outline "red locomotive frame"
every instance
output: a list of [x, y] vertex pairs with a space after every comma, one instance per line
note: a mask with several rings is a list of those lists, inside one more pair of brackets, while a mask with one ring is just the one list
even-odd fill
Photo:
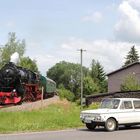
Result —
[[23, 84], [23, 86], [25, 90], [24, 96], [23, 98], [19, 97], [18, 98], [18, 93], [16, 91], [6, 92], [0, 92], [0, 104], [17, 104], [23, 101], [26, 102], [30, 102], [38, 100], [42, 99], [41, 98], [42, 91], [40, 89], [38, 84]]

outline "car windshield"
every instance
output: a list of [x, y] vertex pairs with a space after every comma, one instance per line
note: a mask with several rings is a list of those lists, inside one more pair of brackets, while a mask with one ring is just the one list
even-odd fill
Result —
[[100, 108], [105, 109], [103, 108], [113, 109], [117, 109], [119, 105], [120, 101], [119, 99], [104, 99], [101, 103], [101, 104]]

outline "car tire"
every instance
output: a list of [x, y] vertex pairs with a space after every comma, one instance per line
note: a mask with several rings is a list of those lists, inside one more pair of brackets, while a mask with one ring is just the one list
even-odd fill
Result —
[[116, 120], [112, 118], [109, 118], [105, 123], [105, 129], [110, 132], [116, 130], [118, 128]]
[[94, 130], [96, 126], [95, 124], [91, 123], [86, 123], [86, 127], [90, 130]]

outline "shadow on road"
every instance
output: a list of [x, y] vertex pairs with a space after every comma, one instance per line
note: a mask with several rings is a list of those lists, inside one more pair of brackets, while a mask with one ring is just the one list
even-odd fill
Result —
[[81, 131], [94, 132], [103, 132], [107, 131], [103, 128], [105, 127], [98, 127], [100, 128], [96, 128], [95, 130], [89, 130], [86, 128], [78, 129], [76, 130]]
[[[89, 130], [86, 128], [77, 129], [77, 131], [81, 131], [94, 132], [107, 132], [104, 127], [98, 127], [96, 128], [94, 129], [96, 130]], [[128, 128], [124, 127], [125, 126], [120, 126], [118, 130], [116, 131], [122, 131], [133, 130], [140, 129], [140, 125], [136, 125], [138, 126], [132, 126]]]
[[136, 126], [132, 126], [127, 128], [123, 126], [119, 127], [119, 130], [129, 130], [140, 129], [140, 125], [134, 125]]

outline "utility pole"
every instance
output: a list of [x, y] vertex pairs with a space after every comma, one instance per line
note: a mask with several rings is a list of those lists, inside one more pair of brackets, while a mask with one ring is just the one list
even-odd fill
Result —
[[83, 63], [82, 65], [83, 61], [82, 58], [83, 60], [83, 51], [87, 51], [86, 50], [81, 49], [77, 51], [80, 51], [81, 59], [81, 109], [83, 106], [83, 65], [82, 67]]

